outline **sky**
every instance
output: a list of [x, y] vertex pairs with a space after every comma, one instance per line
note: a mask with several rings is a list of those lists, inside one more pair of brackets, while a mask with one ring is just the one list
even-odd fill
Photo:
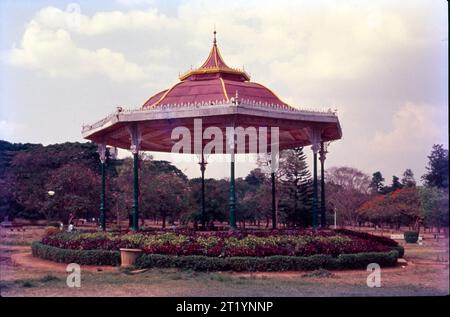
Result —
[[[351, 166], [370, 174], [380, 170], [389, 184], [393, 174], [400, 176], [406, 168], [412, 169], [418, 181], [423, 174], [432, 145], [438, 143], [448, 147], [448, 1], [320, 1], [195, 1], [122, 0], [110, 1], [24, 1], [0, 0], [0, 138], [12, 142], [25, 142], [49, 144], [71, 141], [82, 141], [81, 125], [98, 121], [119, 107], [137, 108], [151, 96], [179, 81], [177, 76], [192, 67], [199, 66], [206, 59], [212, 44], [212, 32], [216, 27], [218, 44], [227, 65], [245, 69], [253, 80], [269, 87], [284, 101], [295, 107], [320, 110], [337, 109], [344, 137], [330, 145], [325, 166]], [[215, 162], [208, 165], [205, 177], [229, 177], [228, 163]], [[198, 177], [200, 173], [198, 164], [176, 162], [177, 166], [191, 177]], [[244, 176], [256, 165], [250, 161], [237, 164], [236, 176]], [[157, 159], [171, 160], [170, 154], [150, 153]], [[128, 155], [126, 150], [119, 152], [122, 157]]]

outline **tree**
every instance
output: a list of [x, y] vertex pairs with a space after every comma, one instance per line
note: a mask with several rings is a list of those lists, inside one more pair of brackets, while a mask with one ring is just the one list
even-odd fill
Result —
[[303, 152], [303, 147], [283, 151], [279, 166], [281, 172], [281, 181], [282, 185], [280, 191], [281, 195], [280, 200], [280, 209], [284, 221], [288, 224], [303, 227], [311, 226], [312, 218], [311, 212], [312, 208], [312, 184], [311, 175], [306, 162], [306, 156]]
[[370, 187], [373, 193], [384, 193], [384, 185], [383, 183], [385, 180], [382, 175], [380, 171], [378, 171], [372, 174], [372, 179], [370, 185]]
[[420, 227], [424, 220], [421, 207], [421, 202], [418, 190], [415, 188], [401, 188], [385, 195], [379, 195], [375, 196], [370, 200], [361, 205], [357, 210], [361, 217], [362, 218], [375, 224], [379, 225], [383, 223], [394, 224], [399, 228], [403, 219], [409, 225], [413, 227], [413, 230], [419, 231]]
[[182, 214], [189, 211], [190, 203], [190, 190], [185, 181], [180, 177], [174, 174], [168, 173], [161, 173], [152, 179], [152, 183], [148, 182], [144, 183], [142, 190], [143, 195], [142, 200], [143, 205], [147, 206], [147, 211], [152, 212], [162, 218], [162, 228], [166, 228], [166, 221], [168, 220], [169, 224], [173, 224], [175, 220], [179, 218]]
[[357, 169], [350, 167], [333, 167], [327, 170], [326, 169], [327, 191], [327, 200], [328, 210], [335, 210], [339, 216], [340, 221], [354, 225], [358, 223], [358, 214], [356, 211], [359, 206], [369, 199], [371, 191], [371, 184], [369, 175], [362, 172]]
[[266, 181], [266, 177], [261, 168], [257, 168], [252, 170], [251, 170], [247, 176], [246, 175], [245, 180], [249, 185], [257, 187], [264, 183]]
[[427, 172], [422, 177], [423, 180], [426, 186], [430, 187], [447, 188], [449, 187], [449, 178], [448, 180], [449, 168], [448, 149], [444, 149], [442, 143], [433, 145], [431, 154], [428, 157], [429, 161], [426, 167]]
[[67, 222], [71, 213], [75, 218], [86, 217], [90, 214], [98, 214], [98, 208], [100, 189], [99, 178], [94, 172], [84, 165], [77, 163], [69, 163], [57, 169], [52, 172], [45, 187], [55, 191], [54, 197], [47, 197], [44, 201], [44, 207], [40, 210], [45, 213], [48, 220], [55, 218]]
[[96, 173], [98, 171], [99, 161], [96, 145], [91, 143], [67, 143], [44, 146], [37, 144], [10, 144], [3, 142], [0, 145], [0, 159], [8, 171], [6, 173], [10, 179], [10, 183], [13, 201], [9, 202], [9, 206], [15, 210], [9, 213], [16, 214], [21, 217], [35, 219], [42, 216], [48, 203], [48, 191], [52, 188], [47, 188], [47, 183], [52, 173], [57, 169], [70, 162], [75, 163], [88, 168]]
[[402, 186], [407, 188], [414, 187], [416, 186], [416, 182], [414, 178], [414, 175], [411, 169], [406, 169], [403, 174], [402, 181], [401, 179]]
[[[226, 180], [205, 179], [205, 212], [206, 220], [211, 228], [215, 221], [223, 221], [227, 220], [228, 214], [228, 198], [229, 182]], [[189, 181], [189, 187], [191, 188], [192, 206], [190, 212], [183, 215], [182, 221], [194, 221], [194, 224], [201, 221], [201, 178], [194, 178]]]
[[449, 222], [449, 206], [448, 191], [434, 187], [419, 187], [418, 189], [421, 201], [422, 213], [424, 217], [424, 224], [428, 227], [433, 227], [437, 228], [439, 233], [441, 228], [448, 228]]
[[397, 191], [395, 190], [400, 189], [404, 186], [400, 183], [400, 178], [394, 175], [393, 174], [392, 181], [392, 182], [390, 186], [384, 189], [384, 193], [387, 193]]

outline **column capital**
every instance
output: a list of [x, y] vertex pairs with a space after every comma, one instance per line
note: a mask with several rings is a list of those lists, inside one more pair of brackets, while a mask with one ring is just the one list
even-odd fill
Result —
[[99, 143], [98, 146], [98, 150], [99, 156], [101, 163], [105, 163], [106, 161], [106, 143]]
[[320, 149], [321, 138], [321, 134], [322, 130], [321, 128], [314, 127], [309, 129], [309, 139], [311, 143], [311, 148], [315, 155], [316, 154], [317, 154]]
[[128, 127], [128, 131], [129, 129], [131, 143], [130, 144], [130, 151], [134, 154], [138, 154], [140, 149], [141, 141], [142, 141], [141, 132], [137, 124], [133, 124], [129, 126]]

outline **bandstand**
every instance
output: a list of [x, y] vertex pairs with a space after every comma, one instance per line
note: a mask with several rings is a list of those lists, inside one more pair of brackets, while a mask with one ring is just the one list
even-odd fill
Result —
[[[102, 189], [100, 209], [100, 226], [106, 230], [105, 207], [105, 176], [106, 146], [128, 149], [133, 153], [133, 183], [132, 230], [138, 230], [139, 208], [138, 155], [139, 151], [173, 152], [180, 143], [180, 129], [191, 135], [201, 135], [200, 142], [196, 138], [183, 146], [183, 153], [199, 155], [202, 180], [202, 225], [205, 226], [205, 194], [204, 175], [206, 164], [205, 153], [211, 154], [226, 153], [230, 154], [230, 176], [229, 221], [231, 230], [236, 228], [236, 209], [235, 182], [235, 154], [269, 152], [275, 161], [277, 151], [291, 148], [310, 145], [313, 152], [313, 204], [312, 209], [313, 227], [326, 226], [325, 207], [324, 166], [327, 144], [342, 137], [341, 127], [336, 113], [332, 111], [316, 111], [304, 110], [287, 104], [268, 88], [258, 83], [250, 81], [250, 77], [245, 71], [227, 66], [220, 54], [214, 32], [213, 46], [205, 62], [200, 67], [190, 70], [179, 77], [179, 81], [175, 85], [152, 96], [137, 109], [126, 110], [120, 107], [113, 113], [93, 124], [82, 126], [82, 137], [98, 144], [101, 163], [102, 179]], [[272, 226], [276, 229], [275, 204], [275, 172], [272, 168]], [[321, 192], [320, 207], [318, 197], [317, 154], [320, 154], [321, 172]], [[259, 132], [257, 142], [252, 142], [250, 136], [255, 131]], [[261, 134], [269, 141], [265, 144], [261, 140]], [[244, 136], [240, 135], [236, 131], [243, 131]], [[219, 134], [227, 138], [218, 138]]]

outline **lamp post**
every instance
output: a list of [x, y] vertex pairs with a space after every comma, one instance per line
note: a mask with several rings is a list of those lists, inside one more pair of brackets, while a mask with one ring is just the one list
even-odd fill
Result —
[[106, 216], [105, 189], [105, 175], [106, 153], [106, 145], [105, 143], [102, 143], [98, 144], [98, 151], [100, 160], [101, 174], [101, 185], [100, 206], [100, 229], [103, 231], [107, 230], [106, 229]]
[[337, 229], [337, 214], [336, 207], [334, 207], [334, 229]]
[[50, 189], [47, 193], [50, 199], [52, 199], [54, 197], [55, 193], [55, 191], [51, 190]]
[[202, 229], [206, 231], [206, 221], [205, 202], [205, 171], [207, 163], [204, 157], [203, 150], [201, 156], [201, 161], [199, 162], [201, 173], [201, 219]]
[[320, 158], [319, 158], [321, 165], [321, 192], [320, 207], [320, 211], [321, 227], [324, 228], [326, 227], [326, 214], [325, 187], [325, 174], [324, 163], [326, 158], [328, 143], [329, 142], [325, 142], [321, 141], [320, 146], [319, 155], [320, 153]]

